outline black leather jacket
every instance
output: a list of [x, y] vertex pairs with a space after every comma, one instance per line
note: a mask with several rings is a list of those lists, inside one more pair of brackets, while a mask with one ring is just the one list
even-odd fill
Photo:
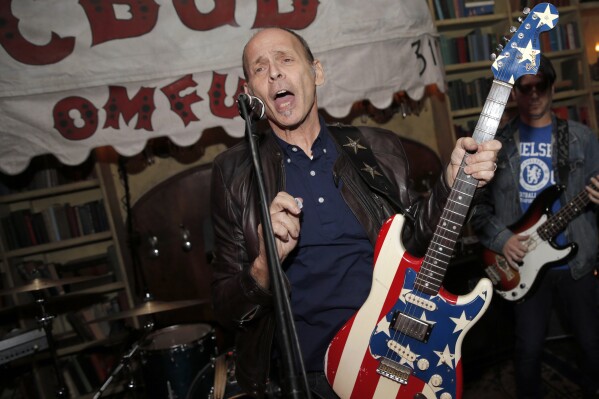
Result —
[[[214, 310], [217, 319], [224, 327], [236, 329], [236, 376], [239, 384], [249, 394], [259, 397], [263, 395], [268, 377], [275, 322], [272, 310], [272, 294], [258, 286], [249, 273], [251, 263], [257, 257], [259, 250], [257, 228], [260, 221], [260, 214], [256, 178], [249, 155], [249, 145], [244, 141], [221, 154], [214, 160], [211, 187], [211, 202], [215, 238], [212, 291]], [[373, 152], [382, 171], [396, 187], [401, 203], [413, 218], [415, 224], [406, 223], [402, 235], [402, 243], [412, 255], [423, 256], [434, 231], [449, 191], [442, 174], [428, 199], [418, 197], [406, 187], [409, 171], [406, 156], [398, 136], [386, 130], [374, 128], [361, 128], [363, 136]], [[343, 181], [342, 196], [363, 226], [373, 244], [384, 221], [396, 212], [382, 196], [372, 192], [352, 164], [344, 150], [338, 145], [339, 156], [334, 167], [334, 179]], [[285, 176], [282, 152], [271, 131], [261, 136], [259, 147], [268, 205], [279, 191], [285, 191]]]

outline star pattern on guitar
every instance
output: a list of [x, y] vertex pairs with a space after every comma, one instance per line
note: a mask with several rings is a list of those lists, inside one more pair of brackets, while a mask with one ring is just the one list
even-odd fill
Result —
[[522, 57], [519, 61], [519, 63], [526, 61], [529, 61], [531, 65], [526, 69], [531, 69], [535, 68], [535, 71], [538, 67], [536, 64], [536, 56], [541, 52], [537, 49], [534, 49], [532, 42], [530, 39], [526, 46], [527, 47], [515, 47], [521, 53]]
[[467, 317], [464, 311], [463, 310], [459, 318], [451, 317], [449, 318], [456, 324], [454, 329], [453, 332], [454, 333], [464, 330], [464, 329], [470, 322], [470, 321]]
[[[415, 277], [413, 270], [408, 270], [405, 283], [398, 296], [396, 306], [379, 320], [373, 331], [370, 351], [375, 358], [386, 357], [411, 368], [416, 376], [427, 380], [434, 375], [447, 375], [447, 371], [442, 371], [443, 366], [448, 369], [455, 370], [457, 359], [454, 343], [458, 336], [465, 331], [478, 311], [476, 303], [483, 304], [488, 293], [484, 291], [478, 292], [477, 299], [473, 298], [471, 304], [464, 308], [448, 307], [449, 303], [443, 298], [439, 296], [429, 297], [413, 289], [413, 281]], [[396, 331], [393, 325], [395, 311], [405, 312], [411, 317], [416, 318], [438, 330], [434, 338], [432, 335], [427, 343], [422, 343]], [[436, 304], [435, 309], [446, 308], [440, 312], [446, 317], [444, 324], [439, 318], [436, 310], [429, 310], [419, 306], [415, 303], [425, 303], [430, 300]], [[429, 369], [421, 369], [416, 366], [421, 359], [428, 359], [434, 366]], [[452, 336], [449, 340], [439, 338], [443, 335], [447, 337]]]
[[443, 351], [434, 351], [434, 352], [439, 358], [437, 365], [438, 366], [445, 364], [451, 368], [451, 369], [455, 369], [454, 368], [453, 360], [455, 359], [455, 354], [451, 352], [451, 351], [448, 345], [447, 344]]
[[555, 26], [554, 21], [560, 15], [551, 13], [551, 9], [548, 3], [546, 10], [542, 12], [534, 12], [535, 16], [539, 17], [539, 24], [538, 22], [537, 28], [544, 24], [552, 28]]

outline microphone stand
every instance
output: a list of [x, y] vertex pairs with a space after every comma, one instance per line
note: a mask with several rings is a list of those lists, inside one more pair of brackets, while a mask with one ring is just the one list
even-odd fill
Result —
[[[259, 153], [256, 142], [257, 138], [251, 119], [253, 111], [248, 112], [247, 106], [244, 100], [247, 96], [243, 93], [238, 96], [238, 104], [241, 115], [245, 121], [245, 134], [249, 144], [251, 156], [257, 180], [257, 187], [260, 199], [260, 212], [270, 277], [271, 286], [274, 296], [275, 313], [282, 350], [283, 358], [283, 365], [289, 385], [282, 388], [290, 390], [282, 397], [311, 399], [310, 391], [304, 367], [288, 295], [284, 280], [277, 249], [269, 211], [269, 203], [267, 199]], [[298, 385], [298, 367], [302, 377], [304, 388], [303, 392]]]

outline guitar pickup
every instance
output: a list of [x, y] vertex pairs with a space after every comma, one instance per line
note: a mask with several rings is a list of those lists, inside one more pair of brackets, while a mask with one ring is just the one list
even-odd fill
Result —
[[404, 365], [402, 365], [390, 359], [386, 358], [382, 358], [377, 368], [377, 373], [385, 377], [397, 382], [401, 384], [407, 384], [408, 379], [412, 373], [412, 369]]
[[394, 315], [391, 321], [391, 327], [396, 330], [410, 337], [418, 340], [422, 342], [427, 342], [432, 330], [432, 325], [401, 312], [397, 311]]

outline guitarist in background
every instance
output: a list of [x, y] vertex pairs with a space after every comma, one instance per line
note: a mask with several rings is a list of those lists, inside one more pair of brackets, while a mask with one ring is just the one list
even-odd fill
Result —
[[[247, 93], [263, 100], [270, 129], [261, 133], [259, 146], [273, 229], [280, 261], [290, 285], [290, 302], [311, 390], [316, 398], [336, 398], [324, 375], [325, 352], [333, 336], [366, 300], [372, 283], [374, 244], [383, 221], [398, 212], [393, 204], [399, 203], [414, 218], [403, 231], [403, 241], [413, 254], [422, 254], [428, 245], [466, 150], [471, 151], [464, 171], [484, 184], [492, 178], [499, 141], [492, 140], [479, 144], [472, 138], [459, 139], [452, 153], [450, 163], [433, 188], [431, 197], [418, 199], [410, 189], [407, 159], [398, 136], [386, 130], [374, 128], [364, 129], [360, 138], [348, 139], [355, 130], [347, 126], [338, 128], [326, 125], [318, 113], [316, 87], [325, 83], [324, 67], [313, 55], [303, 38], [291, 31], [275, 27], [257, 32], [244, 47], [243, 59]], [[242, 143], [217, 156], [213, 166], [211, 199], [215, 237], [212, 290], [215, 313], [221, 323], [236, 331], [236, 377], [241, 387], [252, 396], [263, 397], [271, 365], [275, 327], [272, 292], [259, 212], [259, 201], [247, 143]], [[395, 198], [372, 191], [368, 179], [383, 175], [389, 180]], [[360, 165], [368, 174], [365, 179], [349, 157], [356, 153], [365, 153], [370, 147], [377, 164]], [[368, 67], [378, 60], [364, 60], [364, 64], [355, 67]], [[333, 130], [342, 133], [340, 143], [333, 136]], [[274, 362], [271, 370], [278, 371]], [[349, 145], [352, 153], [345, 152]]]
[[574, 219], [557, 239], [557, 244], [575, 241], [578, 245], [578, 253], [565, 264], [556, 266], [539, 275], [533, 289], [524, 300], [515, 304], [515, 364], [518, 399], [535, 399], [543, 397], [541, 377], [541, 358], [552, 306], [559, 305], [582, 351], [581, 376], [586, 397], [599, 398], [599, 282], [593, 274], [597, 265], [598, 231], [596, 211], [599, 203], [599, 192], [587, 186], [590, 182], [599, 187], [599, 142], [596, 136], [588, 127], [573, 121], [560, 122], [551, 111], [556, 75], [550, 60], [542, 55], [537, 75], [524, 75], [516, 81], [512, 94], [520, 114], [507, 123], [496, 135], [503, 145], [498, 157], [498, 166], [495, 177], [484, 194], [483, 199], [474, 209], [471, 222], [484, 246], [504, 256], [512, 266], [517, 267], [527, 252], [527, 236], [515, 234], [507, 228], [520, 219], [538, 193], [551, 185], [562, 184], [567, 188], [553, 207], [554, 212], [584, 189], [586, 184], [591, 204], [581, 215]]

